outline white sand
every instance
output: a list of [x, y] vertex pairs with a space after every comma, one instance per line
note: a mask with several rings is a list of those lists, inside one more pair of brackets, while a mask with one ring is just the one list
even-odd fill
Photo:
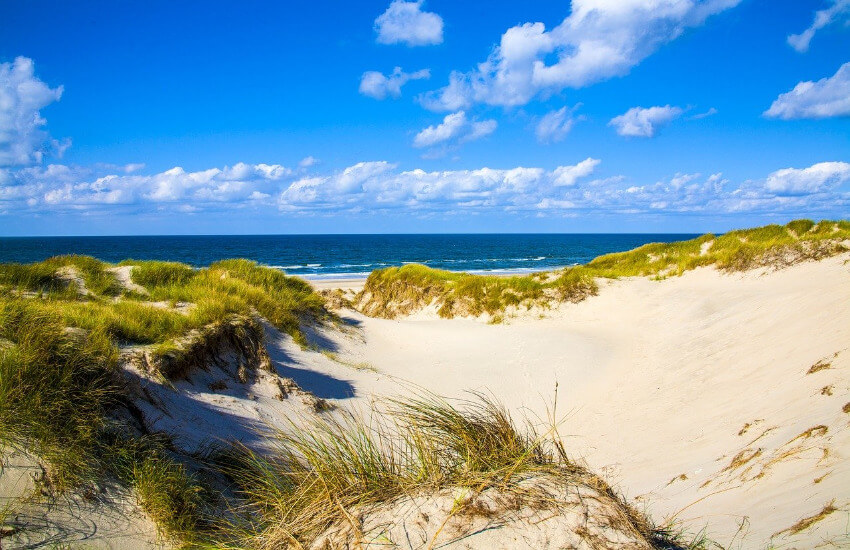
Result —
[[[343, 372], [361, 398], [400, 390], [392, 377], [413, 382], [439, 394], [461, 396], [465, 390], [489, 391], [516, 412], [544, 417], [559, 383], [558, 414], [568, 414], [561, 430], [574, 454], [602, 473], [658, 521], [674, 516], [693, 532], [707, 526], [708, 535], [726, 547], [761, 548], [768, 546], [811, 547], [823, 543], [850, 545], [850, 431], [850, 415], [841, 411], [850, 396], [850, 254], [817, 262], [804, 263], [781, 271], [726, 275], [707, 267], [666, 281], [635, 279], [605, 283], [598, 297], [551, 312], [545, 320], [527, 316], [503, 325], [488, 325], [472, 320], [439, 320], [424, 315], [404, 320], [369, 319], [355, 313], [347, 314], [360, 326], [361, 338], [332, 336], [343, 361], [369, 363], [381, 373]], [[794, 536], [781, 532], [831, 503], [839, 510]], [[832, 362], [831, 368], [807, 375], [811, 366], [821, 360]]]

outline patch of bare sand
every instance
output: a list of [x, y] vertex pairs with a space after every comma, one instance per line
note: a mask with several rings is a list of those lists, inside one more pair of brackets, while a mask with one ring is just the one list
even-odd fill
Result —
[[0, 486], [0, 523], [2, 529], [0, 548], [56, 548], [79, 547], [105, 549], [150, 550], [169, 547], [157, 535], [156, 526], [138, 508], [134, 495], [129, 491], [112, 488], [91, 489], [86, 495], [51, 497], [41, 491], [41, 480], [44, 476], [44, 471], [37, 460], [27, 454], [5, 448]]

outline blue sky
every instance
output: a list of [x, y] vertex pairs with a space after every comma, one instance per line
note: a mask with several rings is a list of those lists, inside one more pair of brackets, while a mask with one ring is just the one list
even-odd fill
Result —
[[850, 209], [850, 0], [589, 0], [521, 2], [382, 1], [264, 2], [63, 2], [0, 2], [0, 235], [418, 232], [597, 232], [718, 231], [803, 217], [848, 218]]

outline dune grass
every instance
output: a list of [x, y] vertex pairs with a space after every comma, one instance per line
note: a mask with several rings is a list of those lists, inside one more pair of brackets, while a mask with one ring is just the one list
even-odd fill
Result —
[[[85, 256], [62, 256], [31, 264], [0, 264], [0, 448], [20, 448], [34, 455], [45, 465], [47, 490], [56, 494], [113, 479], [134, 488], [142, 508], [157, 522], [164, 534], [185, 542], [194, 540], [206, 522], [209, 493], [169, 449], [168, 440], [141, 436], [111, 414], [127, 404], [118, 372], [119, 347], [146, 345], [168, 375], [208, 360], [204, 346], [226, 337], [262, 346], [262, 327], [255, 317], [258, 313], [302, 343], [307, 343], [300, 325], [327, 317], [322, 298], [305, 282], [243, 260], [224, 261], [199, 271], [178, 263], [142, 262], [131, 271], [132, 280], [149, 290], [149, 296], [124, 291], [107, 264]], [[176, 309], [178, 301], [189, 304]]]
[[73, 486], [76, 482], [90, 478], [94, 465], [88, 458], [88, 450], [94, 447], [105, 421], [105, 414], [114, 403], [117, 395], [112, 379], [117, 360], [117, 351], [103, 330], [84, 333], [68, 332], [60, 317], [40, 308], [32, 307], [33, 300], [9, 299], [0, 302], [0, 337], [8, 343], [0, 348], [0, 440], [3, 444], [27, 448], [51, 464], [50, 482], [60, 490]]
[[350, 526], [357, 532], [357, 514], [392, 502], [406, 495], [431, 494], [444, 488], [468, 488], [471, 495], [492, 487], [508, 492], [520, 490], [515, 482], [535, 476], [549, 476], [569, 485], [586, 484], [609, 496], [633, 528], [658, 548], [679, 548], [648, 520], [621, 500], [604, 481], [568, 459], [562, 443], [553, 436], [553, 430], [540, 434], [531, 429], [520, 431], [504, 407], [486, 396], [476, 394], [469, 400], [456, 404], [431, 395], [418, 398], [394, 400], [368, 418], [352, 414], [324, 417], [278, 434], [274, 452], [262, 455], [244, 449], [223, 459], [224, 469], [236, 483], [238, 495], [249, 504], [244, 524], [229, 525], [225, 530], [229, 538], [218, 542], [224, 547], [253, 548], [309, 547], [323, 532], [335, 526]]
[[682, 274], [697, 267], [713, 265], [724, 271], [740, 271], [766, 266], [782, 267], [807, 259], [819, 259], [847, 250], [842, 242], [850, 239], [850, 222], [795, 220], [784, 226], [774, 225], [734, 231], [718, 236], [707, 234], [691, 240], [668, 243], [650, 243], [629, 251], [603, 255], [582, 266], [575, 266], [552, 272], [510, 277], [501, 277], [442, 271], [415, 264], [372, 271], [356, 301], [360, 310], [369, 315], [391, 318], [411, 313], [435, 303], [439, 316], [447, 318], [458, 316], [501, 315], [510, 308], [541, 306], [568, 301], [577, 302], [597, 293], [596, 279], [645, 276], [661, 279]]
[[41, 262], [26, 264], [14, 263], [0, 264], [0, 285], [12, 287], [20, 291], [26, 291], [42, 293], [75, 294], [77, 289], [70, 288], [68, 271], [62, 271], [69, 268], [81, 277], [87, 289], [92, 293], [99, 296], [114, 296], [120, 293], [120, 286], [114, 275], [107, 271], [107, 264], [91, 257], [74, 255], [67, 255], [53, 257]]
[[109, 412], [122, 403], [122, 389], [116, 381], [118, 351], [109, 335], [101, 326], [88, 331], [69, 330], [61, 314], [46, 307], [38, 300], [14, 297], [0, 300], [0, 448], [20, 448], [38, 457], [46, 467], [46, 475], [42, 482], [49, 493], [60, 494], [76, 488], [117, 480], [136, 489], [141, 507], [156, 521], [166, 536], [187, 539], [199, 524], [201, 487], [168, 452], [164, 442], [150, 437], [137, 438], [126, 435], [129, 431], [110, 418]]
[[496, 314], [511, 306], [521, 306], [544, 305], [553, 299], [561, 301], [578, 301], [597, 292], [597, 286], [591, 277], [580, 268], [568, 269], [548, 280], [530, 276], [499, 277], [437, 270], [418, 264], [410, 264], [399, 267], [392, 267], [372, 272], [368, 278], [359, 299], [361, 309], [368, 315], [392, 317], [409, 313], [433, 303], [438, 304], [438, 313], [441, 317], [450, 318], [461, 315]]

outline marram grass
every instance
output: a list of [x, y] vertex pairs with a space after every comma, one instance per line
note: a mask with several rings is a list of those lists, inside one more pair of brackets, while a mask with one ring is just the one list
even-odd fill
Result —
[[795, 220], [784, 226], [774, 225], [734, 231], [718, 236], [707, 234], [691, 240], [668, 243], [650, 243], [629, 251], [599, 256], [587, 264], [554, 271], [521, 276], [501, 277], [443, 271], [416, 264], [373, 271], [367, 279], [363, 291], [356, 300], [359, 308], [368, 315], [392, 318], [410, 313], [433, 304], [441, 317], [476, 316], [487, 314], [498, 320], [509, 308], [538, 306], [546, 307], [553, 303], [580, 301], [597, 293], [596, 279], [641, 276], [663, 278], [680, 275], [701, 266], [713, 266], [726, 271], [740, 271], [767, 266], [781, 267], [806, 259], [817, 259], [845, 251], [850, 237], [850, 222]]
[[145, 293], [124, 291], [108, 265], [89, 257], [63, 256], [32, 264], [0, 264], [0, 449], [20, 448], [38, 457], [46, 467], [46, 489], [56, 494], [114, 479], [133, 487], [141, 505], [168, 537], [190, 543], [196, 540], [209, 518], [210, 493], [169, 448], [167, 439], [140, 436], [110, 413], [127, 401], [117, 370], [119, 347], [146, 345], [156, 359], [160, 353], [164, 364], [180, 363], [185, 339], [191, 330], [202, 338], [214, 338], [222, 332], [215, 327], [241, 320], [233, 325], [235, 336], [262, 340], [262, 328], [255, 318], [259, 314], [300, 342], [307, 343], [300, 326], [329, 317], [322, 300], [307, 283], [244, 260], [223, 261], [200, 271], [177, 263], [142, 262], [130, 272], [133, 281], [145, 288]]
[[278, 433], [273, 452], [261, 455], [243, 448], [223, 455], [219, 464], [235, 483], [235, 490], [244, 504], [242, 520], [223, 525], [214, 537], [221, 547], [257, 549], [286, 548], [309, 548], [327, 530], [351, 524], [357, 532], [358, 514], [381, 507], [406, 496], [433, 494], [445, 488], [464, 488], [470, 496], [491, 488], [519, 494], [518, 481], [534, 477], [555, 479], [567, 486], [586, 485], [606, 494], [628, 524], [655, 548], [684, 548], [669, 530], [655, 527], [647, 517], [633, 509], [600, 478], [569, 459], [554, 427], [541, 434], [530, 428], [520, 431], [505, 408], [487, 396], [475, 394], [468, 400], [451, 402], [427, 393], [419, 397], [389, 401], [386, 407], [374, 408], [368, 416], [348, 414], [318, 418]]

